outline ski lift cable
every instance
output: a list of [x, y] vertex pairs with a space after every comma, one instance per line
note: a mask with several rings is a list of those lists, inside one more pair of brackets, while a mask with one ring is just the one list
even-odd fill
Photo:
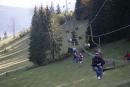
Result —
[[96, 18], [99, 14], [105, 5], [108, 0], [105, 0], [102, 5], [99, 9], [94, 17], [90, 22], [91, 25], [95, 20]]
[[[107, 33], [102, 34], [95, 36], [91, 36], [94, 37], [98, 37], [105, 36], [118, 31], [125, 29], [130, 26], [130, 25], [129, 25], [122, 27], [112, 31]], [[92, 35], [87, 35], [90, 36]]]
[[94, 17], [90, 22], [89, 27], [90, 25], [91, 38], [92, 42], [98, 46], [98, 45], [93, 39], [93, 35], [92, 24], [95, 20], [105, 5], [107, 1], [108, 0], [105, 0], [99, 9]]
[[[92, 42], [98, 46], [98, 44], [93, 40], [93, 36], [92, 25], [91, 25], [95, 20], [96, 18], [99, 14], [105, 5], [107, 0], [105, 0], [102, 5], [99, 9], [95, 16], [94, 17], [90, 22], [89, 27], [90, 25], [91, 36], [92, 38]], [[86, 8], [84, 7], [78, 7], [81, 8]], [[79, 8], [74, 8], [77, 9]], [[66, 20], [66, 22], [67, 22], [67, 21]]]

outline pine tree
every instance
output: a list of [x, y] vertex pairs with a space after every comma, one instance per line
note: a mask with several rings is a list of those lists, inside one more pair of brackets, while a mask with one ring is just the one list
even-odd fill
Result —
[[4, 32], [4, 39], [6, 39], [8, 37], [7, 32]]
[[48, 54], [49, 49], [50, 51], [50, 39], [49, 32], [48, 27], [49, 29], [49, 24], [48, 20], [49, 22], [48, 18], [49, 19], [47, 11], [41, 6], [40, 9], [37, 10], [37, 9], [35, 6], [34, 13], [32, 20], [31, 35], [30, 50], [29, 48], [30, 53], [30, 57], [29, 57], [32, 62], [39, 65], [43, 65], [48, 63], [48, 58], [47, 60]]
[[57, 6], [56, 13], [59, 14], [61, 13], [60, 5], [58, 4]]
[[51, 1], [51, 5], [50, 9], [51, 13], [55, 13], [55, 11], [53, 1]]
[[32, 19], [31, 29], [30, 40], [30, 46], [29, 50], [30, 54], [29, 58], [31, 62], [32, 61], [34, 64], [37, 64], [38, 60], [37, 61], [37, 56], [38, 52], [35, 51], [38, 51], [36, 47], [37, 47], [37, 45], [35, 41], [37, 40], [37, 34], [38, 24], [39, 26], [38, 21], [39, 21], [38, 18], [39, 20], [38, 11], [37, 7], [34, 8], [34, 13]]

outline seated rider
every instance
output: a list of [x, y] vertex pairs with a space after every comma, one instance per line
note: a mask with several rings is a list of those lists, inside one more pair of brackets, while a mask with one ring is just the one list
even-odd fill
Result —
[[96, 73], [98, 79], [101, 79], [103, 74], [103, 66], [105, 63], [105, 62], [99, 53], [96, 53], [93, 59], [92, 60], [92, 65], [93, 69]]
[[124, 57], [125, 60], [130, 61], [130, 54], [127, 50], [127, 52]]
[[82, 53], [80, 51], [79, 58], [79, 63], [83, 63], [83, 57], [84, 57]]

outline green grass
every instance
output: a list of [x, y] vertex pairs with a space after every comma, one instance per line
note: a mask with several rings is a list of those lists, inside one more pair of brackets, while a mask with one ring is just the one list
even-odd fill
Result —
[[[95, 73], [92, 69], [90, 65], [91, 65], [91, 58], [87, 55], [83, 64], [77, 64], [72, 62], [72, 58], [67, 59], [67, 60], [55, 63], [41, 67], [33, 69], [23, 72], [18, 72], [10, 74], [6, 77], [3, 77], [0, 81], [0, 85], [3, 87], [124, 87], [129, 85], [130, 81], [130, 65], [128, 65], [116, 68], [116, 69], [106, 71], [102, 80], [97, 80]], [[129, 50], [129, 42], [124, 41], [126, 40], [122, 40], [120, 41], [105, 45], [102, 47], [104, 55], [104, 56], [115, 57], [115, 59], [120, 59], [118, 58], [124, 54], [120, 54], [126, 51], [124, 50]], [[19, 64], [16, 66], [24, 66], [24, 62], [23, 64]], [[12, 67], [11, 67], [7, 68], [8, 69], [6, 70], [12, 69]], [[25, 55], [23, 52], [21, 55]], [[14, 65], [13, 67], [16, 68]], [[27, 64], [26, 62], [25, 65]], [[123, 47], [122, 45], [123, 43]]]
[[103, 46], [102, 49], [103, 53], [106, 58], [119, 59], [123, 59], [123, 58], [127, 51], [129, 51], [130, 53], [130, 42], [129, 42], [125, 40], [119, 40], [121, 41], [114, 42]]
[[[115, 61], [117, 67], [121, 66], [127, 63], [126, 62], [125, 60], [124, 62], [124, 56], [128, 50], [130, 53], [130, 44], [129, 46], [130, 42], [130, 41], [124, 39], [124, 40], [117, 41], [103, 45], [102, 47], [101, 45], [101, 49], [103, 53], [103, 58], [105, 58], [107, 60], [111, 60]], [[93, 50], [89, 50], [90, 52], [94, 54], [95, 53], [95, 49], [91, 49]]]
[[[87, 55], [86, 54], [85, 59], [83, 64], [77, 64], [72, 62], [72, 58], [67, 59], [67, 60], [55, 63], [45, 66], [33, 69], [23, 72], [19, 72], [4, 78], [0, 80], [0, 85], [2, 85], [2, 87], [18, 87], [16, 86], [23, 87], [129, 87], [130, 81], [130, 65], [126, 65], [112, 70], [105, 71], [104, 78], [101, 80], [97, 80], [95, 73], [91, 68], [91, 57]], [[130, 49], [129, 46], [129, 42], [128, 42], [124, 40], [120, 40], [122, 41], [115, 42], [105, 45], [102, 47], [104, 55], [105, 56], [111, 56], [115, 58], [117, 60], [122, 56], [125, 51]]]
[[[28, 37], [30, 36], [27, 35], [23, 37], [24, 38], [19, 39], [13, 43], [12, 43], [4, 48], [8, 49], [6, 50], [8, 51], [3, 54], [1, 52], [1, 55], [7, 55], [11, 53], [16, 52], [25, 48], [28, 48], [29, 47], [28, 43], [29, 45], [29, 41]], [[4, 50], [2, 49], [0, 49], [0, 50]]]
[[118, 87], [120, 83], [120, 85], [125, 84], [125, 80], [127, 84], [129, 81], [130, 83], [130, 66], [127, 66], [115, 69], [116, 70], [110, 70], [105, 72], [104, 77], [102, 80], [97, 80], [95, 73], [92, 70], [90, 64], [91, 66], [91, 61], [89, 57], [86, 57], [85, 62], [82, 64], [77, 64], [72, 62], [72, 58], [68, 59], [64, 61], [55, 63], [45, 66], [37, 68], [23, 72], [14, 74], [0, 80], [0, 85], [2, 85], [2, 87]]
[[[85, 60], [83, 64], [79, 64], [73, 63], [72, 58], [59, 62], [36, 68], [34, 69], [28, 70], [24, 72], [18, 72], [10, 74], [6, 77], [1, 78], [0, 81], [0, 86], [5, 87], [129, 87], [130, 83], [130, 65], [126, 65], [115, 69], [106, 71], [102, 80], [97, 80], [95, 73], [92, 69], [90, 65], [91, 65], [91, 57], [87, 55], [85, 56]], [[118, 60], [122, 59], [122, 58], [127, 50], [130, 50], [130, 42], [124, 41], [126, 40], [120, 40], [122, 41], [115, 42], [105, 45], [102, 47], [103, 53], [105, 58], [109, 58]], [[28, 47], [28, 39], [26, 39], [17, 44], [13, 43], [11, 44], [14, 48], [8, 52], [3, 55], [2, 56], [10, 54], [18, 51]], [[20, 56], [24, 56], [22, 57], [27, 59], [28, 55], [27, 49], [26, 51], [22, 51], [19, 53], [0, 59], [1, 60], [0, 62], [8, 60], [12, 61], [16, 59], [19, 59]], [[79, 30], [77, 30], [79, 36], [84, 36], [85, 32], [86, 28], [86, 22], [81, 22], [79, 23], [75, 23], [75, 26], [79, 26]], [[29, 61], [26, 61], [26, 62], [14, 65], [10, 67], [0, 70], [0, 72], [2, 72], [10, 70], [23, 66], [30, 65]], [[62, 46], [63, 52], [66, 52], [68, 47], [73, 45], [68, 44], [67, 39], [68, 38], [64, 38], [63, 41], [63, 48]], [[80, 41], [80, 46], [76, 46], [78, 47], [76, 48], [84, 46], [84, 37], [82, 41]], [[63, 36], [65, 37], [69, 36], [65, 33], [64, 34], [65, 31], [63, 31]], [[26, 38], [27, 36], [23, 37]], [[70, 26], [66, 27], [69, 28], [69, 27]], [[79, 24], [82, 23], [84, 24]]]
[[129, 87], [130, 86], [130, 82], [127, 82], [123, 84], [118, 86], [119, 87]]
[[[32, 62], [26, 61], [25, 62], [19, 63], [6, 68], [0, 69], [0, 73], [6, 72], [11, 70], [15, 70], [19, 68], [23, 67], [27, 68], [25, 67], [31, 67], [33, 65]], [[22, 70], [21, 69], [21, 71], [22, 71]], [[13, 71], [13, 73], [14, 73], [14, 72]], [[9, 74], [10, 74], [10, 73], [9, 72]]]
[[[10, 63], [12, 62], [21, 61], [19, 60], [24, 60], [28, 59], [28, 52], [29, 54], [28, 50], [29, 44], [28, 46], [29, 42], [29, 38], [28, 40], [29, 35], [27, 35], [25, 36], [20, 39], [19, 39], [13, 43], [12, 43], [9, 45], [7, 45], [8, 51], [6, 53], [0, 54], [0, 67], [2, 67], [2, 65], [7, 64], [11, 65], [10, 66], [5, 68], [0, 69], [0, 73], [12, 70], [13, 69], [14, 69], [25, 66], [30, 65], [28, 66], [32, 65], [29, 61], [21, 62], [23, 63], [14, 64], [14, 65]], [[0, 50], [2, 50], [1, 48]]]

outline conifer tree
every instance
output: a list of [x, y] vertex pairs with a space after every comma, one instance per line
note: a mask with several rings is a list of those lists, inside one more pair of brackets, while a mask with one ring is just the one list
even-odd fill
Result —
[[50, 50], [50, 44], [49, 46], [50, 42], [49, 29], [48, 30], [49, 26], [49, 18], [48, 14], [49, 15], [45, 9], [43, 9], [42, 5], [37, 11], [37, 9], [35, 6], [34, 13], [32, 20], [31, 35], [30, 41], [31, 39], [30, 46], [30, 50], [29, 48], [30, 53], [30, 57], [29, 57], [32, 62], [38, 65], [43, 65], [48, 63], [48, 58], [47, 60], [48, 54], [47, 52]]
[[4, 32], [4, 39], [6, 39], [8, 37], [7, 32]]
[[56, 13], [59, 14], [61, 13], [60, 5], [58, 4], [57, 6]]
[[51, 13], [55, 13], [54, 5], [52, 1], [51, 4], [51, 5], [50, 9]]

